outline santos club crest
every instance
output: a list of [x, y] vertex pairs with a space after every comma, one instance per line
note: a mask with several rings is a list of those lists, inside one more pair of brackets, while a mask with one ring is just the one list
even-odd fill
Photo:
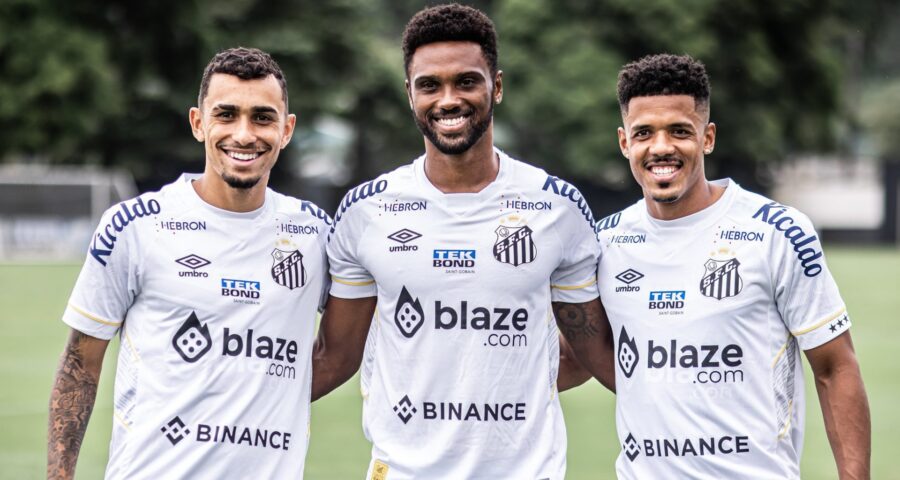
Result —
[[278, 284], [292, 289], [304, 286], [307, 280], [307, 273], [302, 263], [303, 256], [298, 250], [286, 251], [277, 248], [273, 250], [272, 255], [274, 262], [271, 272], [273, 278]]
[[533, 231], [528, 226], [514, 227], [501, 226], [496, 229], [497, 240], [494, 245], [493, 250], [493, 255], [498, 261], [517, 266], [535, 261], [537, 249], [532, 236]]
[[735, 258], [727, 260], [718, 260], [710, 259], [704, 264], [705, 270], [700, 283], [700, 287], [701, 293], [705, 296], [720, 300], [727, 297], [732, 297], [738, 295], [741, 291], [743, 286], [743, 282], [738, 269], [740, 262]]

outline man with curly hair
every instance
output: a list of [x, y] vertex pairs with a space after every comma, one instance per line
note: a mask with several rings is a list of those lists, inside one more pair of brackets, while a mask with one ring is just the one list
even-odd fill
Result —
[[175, 182], [112, 207], [102, 217], [62, 320], [72, 329], [58, 368], [50, 400], [47, 478], [73, 478], [81, 444], [95, 400], [101, 367], [109, 339], [120, 336], [113, 406], [113, 429], [105, 478], [301, 478], [308, 441], [311, 351], [316, 313], [328, 284], [325, 241], [330, 218], [313, 204], [276, 193], [267, 187], [272, 167], [292, 137], [296, 117], [289, 113], [286, 80], [275, 60], [258, 49], [236, 48], [217, 53], [204, 70], [197, 106], [190, 109], [189, 118], [194, 137], [205, 146], [205, 169], [201, 175], [185, 174]]
[[799, 211], [743, 189], [730, 179], [708, 181], [704, 169], [705, 156], [714, 152], [717, 126], [710, 121], [710, 86], [704, 65], [690, 57], [664, 54], [646, 57], [625, 66], [619, 74], [618, 97], [624, 125], [618, 129], [619, 144], [643, 193], [643, 199], [623, 211], [598, 221], [597, 229], [602, 251], [598, 274], [602, 297], [616, 341], [617, 431], [623, 448], [616, 465], [619, 478], [799, 478], [805, 413], [803, 372], [800, 351], [804, 351], [814, 374], [827, 432], [841, 478], [868, 478], [870, 448], [870, 420], [866, 396], [849, 331], [850, 318], [827, 266], [812, 222]]
[[503, 98], [503, 79], [497, 63], [497, 40], [492, 22], [479, 10], [454, 4], [423, 9], [409, 21], [403, 36], [406, 89], [414, 120], [424, 137], [425, 153], [414, 162], [352, 189], [340, 204], [328, 247], [333, 282], [313, 361], [313, 399], [349, 379], [362, 363], [361, 386], [364, 399], [364, 429], [373, 446], [368, 479], [442, 478], [469, 479], [529, 478], [561, 479], [565, 476], [566, 434], [557, 392], [557, 378], [564, 389], [567, 381], [559, 374], [559, 330], [592, 372], [613, 371], [611, 351], [600, 346], [612, 340], [597, 300], [596, 261], [598, 250], [591, 211], [577, 189], [563, 180], [508, 156], [493, 145], [493, 109]]

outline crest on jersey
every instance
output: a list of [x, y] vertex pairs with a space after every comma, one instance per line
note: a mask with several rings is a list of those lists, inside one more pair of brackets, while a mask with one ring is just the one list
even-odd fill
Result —
[[307, 273], [303, 264], [303, 255], [297, 250], [287, 251], [276, 248], [271, 252], [274, 262], [271, 272], [273, 278], [275, 282], [290, 289], [298, 288], [304, 286], [307, 280]]
[[424, 312], [418, 299], [414, 299], [405, 286], [403, 286], [395, 308], [395, 323], [403, 335], [407, 338], [412, 338], [424, 322]]
[[537, 249], [532, 236], [533, 232], [528, 226], [510, 227], [501, 225], [495, 231], [497, 238], [493, 248], [493, 255], [499, 262], [510, 264], [516, 267], [520, 265], [530, 263], [534, 261], [537, 253]]
[[740, 262], [735, 258], [727, 260], [721, 260], [709, 259], [704, 266], [704, 274], [700, 282], [700, 290], [702, 295], [720, 300], [724, 298], [736, 296], [740, 293], [743, 287], [743, 280], [739, 273]]

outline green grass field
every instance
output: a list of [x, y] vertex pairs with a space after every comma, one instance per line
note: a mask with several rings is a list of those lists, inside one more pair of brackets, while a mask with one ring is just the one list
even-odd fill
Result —
[[[44, 477], [48, 396], [56, 364], [69, 330], [59, 320], [80, 265], [0, 265], [0, 296], [2, 332], [0, 339], [0, 422], [0, 479], [35, 479]], [[900, 444], [900, 413], [892, 407], [900, 396], [900, 364], [893, 356], [900, 337], [900, 323], [893, 317], [900, 309], [900, 296], [897, 289], [900, 267], [900, 250], [828, 248], [828, 260], [854, 321], [853, 336], [862, 366], [873, 416], [873, 479], [900, 479], [900, 475], [890, 460], [890, 452]], [[305, 477], [312, 479], [363, 479], [369, 456], [369, 446], [362, 434], [358, 381], [354, 380], [314, 405], [311, 440]], [[613, 397], [594, 383], [561, 394], [569, 435], [569, 480], [614, 478], [613, 463], [619, 449], [614, 430]], [[98, 399], [78, 464], [78, 479], [102, 479], [110, 431], [112, 404], [112, 384], [116, 345], [108, 353]], [[807, 437], [802, 470], [806, 479], [826, 479], [837, 478], [811, 382], [808, 374]]]

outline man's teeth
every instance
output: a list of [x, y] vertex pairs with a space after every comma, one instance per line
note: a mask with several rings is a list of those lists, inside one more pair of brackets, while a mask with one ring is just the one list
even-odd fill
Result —
[[466, 117], [457, 117], [453, 118], [441, 118], [436, 120], [441, 125], [450, 127], [458, 125], [464, 121]]
[[232, 151], [228, 153], [230, 157], [239, 160], [245, 161], [252, 160], [260, 156], [259, 152], [249, 153], [241, 153]]
[[668, 175], [673, 173], [678, 169], [674, 166], [666, 165], [668, 166], [654, 166], [650, 168], [653, 174], [660, 175]]

